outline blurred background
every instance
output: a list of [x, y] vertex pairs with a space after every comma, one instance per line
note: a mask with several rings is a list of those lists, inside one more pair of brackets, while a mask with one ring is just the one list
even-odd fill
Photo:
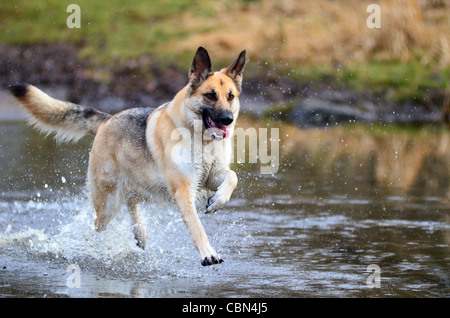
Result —
[[[250, 0], [208, 1], [173, 0], [128, 2], [120, 0], [109, 1], [107, 5], [97, 2], [82, 0], [76, 2], [81, 10], [80, 28], [68, 28], [66, 21], [72, 12], [66, 12], [68, 4], [57, 0], [43, 1], [3, 1], [0, 5], [1, 32], [0, 39], [1, 86], [24, 81], [43, 86], [64, 86], [70, 100], [96, 102], [100, 107], [116, 109], [139, 105], [151, 105], [166, 99], [186, 83], [186, 74], [197, 47], [201, 45], [208, 48], [215, 68], [228, 66], [242, 49], [247, 49], [249, 61], [245, 75], [247, 96], [256, 97], [261, 109], [278, 104], [276, 110], [287, 112], [311, 95], [322, 102], [307, 107], [316, 107], [327, 113], [333, 113], [333, 107], [344, 106], [339, 110], [343, 115], [374, 120], [383, 115], [391, 120], [413, 121], [448, 120], [450, 63], [450, 5], [448, 0], [396, 0], [374, 1], [380, 7], [381, 28], [369, 28], [366, 22], [371, 13], [366, 10], [373, 1], [339, 1], [313, 0], [294, 1]], [[395, 106], [400, 107], [399, 113], [391, 116]], [[320, 123], [327, 119], [315, 118]]]
[[[81, 10], [80, 28], [68, 28], [68, 2], [58, 0], [32, 1], [0, 1], [0, 251], [7, 267], [47, 268], [34, 260], [27, 262], [23, 252], [52, 261], [73, 260], [93, 271], [91, 296], [107, 289], [98, 276], [108, 276], [112, 267], [127, 284], [116, 283], [122, 294], [129, 295], [129, 286], [142, 271], [151, 280], [143, 289], [151, 295], [174, 296], [199, 295], [198, 283], [182, 277], [197, 277], [210, 285], [211, 277], [190, 266], [192, 254], [180, 248], [186, 241], [162, 242], [147, 254], [143, 265], [141, 252], [129, 251], [128, 241], [112, 237], [99, 243], [111, 242], [113, 252], [118, 241], [126, 246], [119, 253], [111, 255], [88, 244], [99, 239], [86, 228], [87, 212], [79, 207], [84, 186], [89, 149], [92, 139], [88, 137], [76, 145], [59, 145], [24, 125], [25, 114], [6, 91], [8, 85], [26, 82], [37, 86], [57, 98], [91, 106], [112, 113], [131, 107], [156, 106], [168, 100], [187, 83], [187, 74], [197, 47], [204, 46], [209, 52], [215, 70], [227, 66], [246, 48], [249, 61], [245, 69], [239, 126], [245, 128], [280, 128], [280, 167], [274, 175], [261, 175], [258, 164], [234, 163], [240, 182], [229, 208], [217, 219], [207, 219], [206, 228], [222, 228], [226, 235], [215, 236], [218, 250], [240, 266], [224, 267], [219, 289], [212, 285], [206, 296], [387, 296], [448, 296], [450, 292], [450, 179], [450, 0], [301, 0], [214, 0], [108, 1], [74, 0]], [[57, 282], [50, 288], [35, 275], [10, 271], [0, 295], [8, 295], [54, 293], [76, 296], [73, 290], [57, 289], [59, 273], [48, 275]], [[371, 262], [382, 266], [382, 289], [367, 290], [361, 273]], [[368, 28], [368, 6], [374, 2], [380, 9], [380, 28]], [[181, 277], [172, 290], [167, 291], [155, 271], [170, 277]], [[147, 213], [155, 230], [171, 233], [175, 230]], [[168, 267], [166, 253], [173, 250], [172, 261]], [[177, 262], [179, 254], [185, 256], [181, 267]], [[130, 270], [129, 263], [139, 264]]]
[[[335, 136], [336, 129], [362, 123], [370, 124], [355, 130], [373, 141], [355, 143], [351, 149], [338, 149], [342, 143], [329, 140], [332, 146], [315, 141], [304, 147], [282, 147], [301, 157], [305, 154], [297, 149], [308, 149], [308, 153], [334, 149], [339, 153], [361, 153], [366, 159], [375, 153], [378, 163], [383, 162], [386, 172], [373, 172], [374, 178], [384, 182], [409, 185], [415, 182], [428, 157], [443, 159], [442, 172], [437, 173], [435, 187], [447, 189], [449, 169], [448, 125], [450, 106], [450, 3], [445, 0], [393, 0], [377, 1], [380, 11], [380, 28], [369, 28], [371, 1], [310, 1], [234, 0], [221, 2], [204, 0], [200, 1], [176, 0], [130, 2], [113, 0], [106, 5], [91, 1], [77, 1], [80, 11], [79, 28], [69, 28], [67, 23], [73, 11], [67, 12], [67, 4], [57, 0], [45, 1], [9, 1], [0, 3], [1, 34], [0, 39], [0, 84], [4, 88], [11, 84], [24, 82], [36, 85], [59, 98], [113, 112], [131, 107], [156, 106], [168, 100], [187, 83], [187, 75], [196, 47], [201, 46], [208, 48], [215, 69], [228, 66], [243, 48], [247, 50], [249, 59], [244, 76], [244, 91], [241, 97], [242, 114], [273, 121], [284, 130], [293, 127], [298, 130], [298, 140], [304, 143], [312, 140], [303, 136], [309, 127], [328, 128], [342, 126], [331, 131], [320, 129], [321, 134]], [[0, 107], [4, 120], [24, 117], [8, 95], [2, 90]], [[385, 146], [397, 133], [409, 136], [408, 141], [401, 141], [379, 160], [381, 152], [390, 148]], [[407, 155], [419, 141], [416, 135], [433, 134], [437, 144], [431, 148], [426, 137], [413, 156]], [[411, 158], [415, 160], [415, 169], [394, 163], [396, 158]], [[292, 134], [281, 142], [293, 145], [296, 137]], [[380, 141], [381, 131], [386, 134], [386, 128], [389, 132], [386, 141]], [[424, 147], [437, 154], [425, 155]], [[342, 157], [327, 151], [334, 158]], [[395, 152], [406, 154], [395, 157]]]

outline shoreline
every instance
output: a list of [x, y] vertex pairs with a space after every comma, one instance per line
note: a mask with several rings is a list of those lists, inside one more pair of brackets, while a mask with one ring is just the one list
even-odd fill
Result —
[[[128, 108], [139, 107], [155, 107], [171, 99], [187, 82], [186, 72], [173, 66], [162, 67], [159, 63], [148, 56], [113, 67], [93, 66], [86, 60], [79, 59], [77, 46], [65, 43], [9, 46], [0, 44], [0, 69], [4, 75], [0, 79], [0, 100], [1, 120], [24, 119], [24, 113], [18, 112], [12, 98], [8, 97], [7, 87], [12, 84], [27, 83], [37, 86], [55, 98], [93, 107], [105, 112], [114, 113]], [[332, 125], [349, 122], [428, 123], [438, 123], [448, 121], [448, 115], [444, 107], [438, 106], [445, 103], [445, 92], [434, 92], [430, 99], [435, 102], [413, 103], [388, 103], [386, 96], [367, 91], [361, 92], [346, 87], [330, 78], [307, 82], [281, 75], [277, 77], [270, 76], [263, 71], [256, 73], [251, 69], [244, 78], [244, 91], [240, 98], [242, 112], [258, 116], [290, 121], [300, 126], [319, 126]]]

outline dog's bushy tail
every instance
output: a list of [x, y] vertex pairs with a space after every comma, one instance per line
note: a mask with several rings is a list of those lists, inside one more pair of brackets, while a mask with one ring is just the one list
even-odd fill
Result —
[[30, 122], [36, 126], [40, 130], [48, 135], [53, 133], [56, 140], [60, 142], [77, 141], [82, 137], [88, 134], [95, 135], [100, 125], [111, 117], [111, 115], [101, 112], [93, 108], [82, 106], [68, 102], [58, 100], [51, 97], [37, 88], [31, 85], [13, 85], [9, 87], [10, 91], [32, 116]]

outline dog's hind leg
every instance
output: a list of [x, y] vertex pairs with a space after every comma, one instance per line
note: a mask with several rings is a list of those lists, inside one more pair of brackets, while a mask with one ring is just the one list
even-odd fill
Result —
[[94, 207], [96, 212], [97, 217], [95, 221], [95, 229], [99, 232], [105, 230], [107, 226], [120, 210], [123, 202], [123, 197], [121, 193], [114, 185], [108, 184], [100, 184], [95, 189], [91, 190], [91, 194], [93, 198]]
[[127, 198], [127, 207], [133, 222], [133, 231], [137, 244], [140, 248], [145, 249], [147, 237], [147, 233], [145, 221], [139, 211], [138, 202], [134, 197]]

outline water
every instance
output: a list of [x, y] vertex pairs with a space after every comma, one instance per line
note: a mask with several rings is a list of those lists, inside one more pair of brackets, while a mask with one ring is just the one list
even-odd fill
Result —
[[[1, 122], [0, 130], [0, 296], [9, 297], [340, 297], [448, 297], [450, 293], [450, 187], [449, 176], [450, 132], [444, 129], [422, 128], [398, 128], [354, 125], [349, 128], [302, 130], [286, 124], [281, 125], [280, 167], [275, 175], [260, 175], [257, 164], [234, 164], [240, 182], [228, 206], [214, 214], [206, 215], [199, 204], [200, 217], [212, 244], [224, 260], [221, 265], [202, 267], [196, 250], [178, 212], [172, 205], [146, 205], [142, 207], [148, 226], [149, 247], [144, 251], [135, 246], [129, 217], [125, 211], [101, 233], [95, 232], [93, 211], [85, 192], [85, 179], [89, 149], [92, 139], [88, 137], [77, 144], [57, 145], [51, 138], [45, 138], [20, 122]], [[80, 289], [73, 286], [71, 264], [79, 266]], [[268, 126], [264, 123], [243, 119], [239, 122], [245, 126]], [[377, 265], [379, 272], [368, 271], [368, 265]], [[374, 287], [373, 275], [380, 277], [379, 286]]]

